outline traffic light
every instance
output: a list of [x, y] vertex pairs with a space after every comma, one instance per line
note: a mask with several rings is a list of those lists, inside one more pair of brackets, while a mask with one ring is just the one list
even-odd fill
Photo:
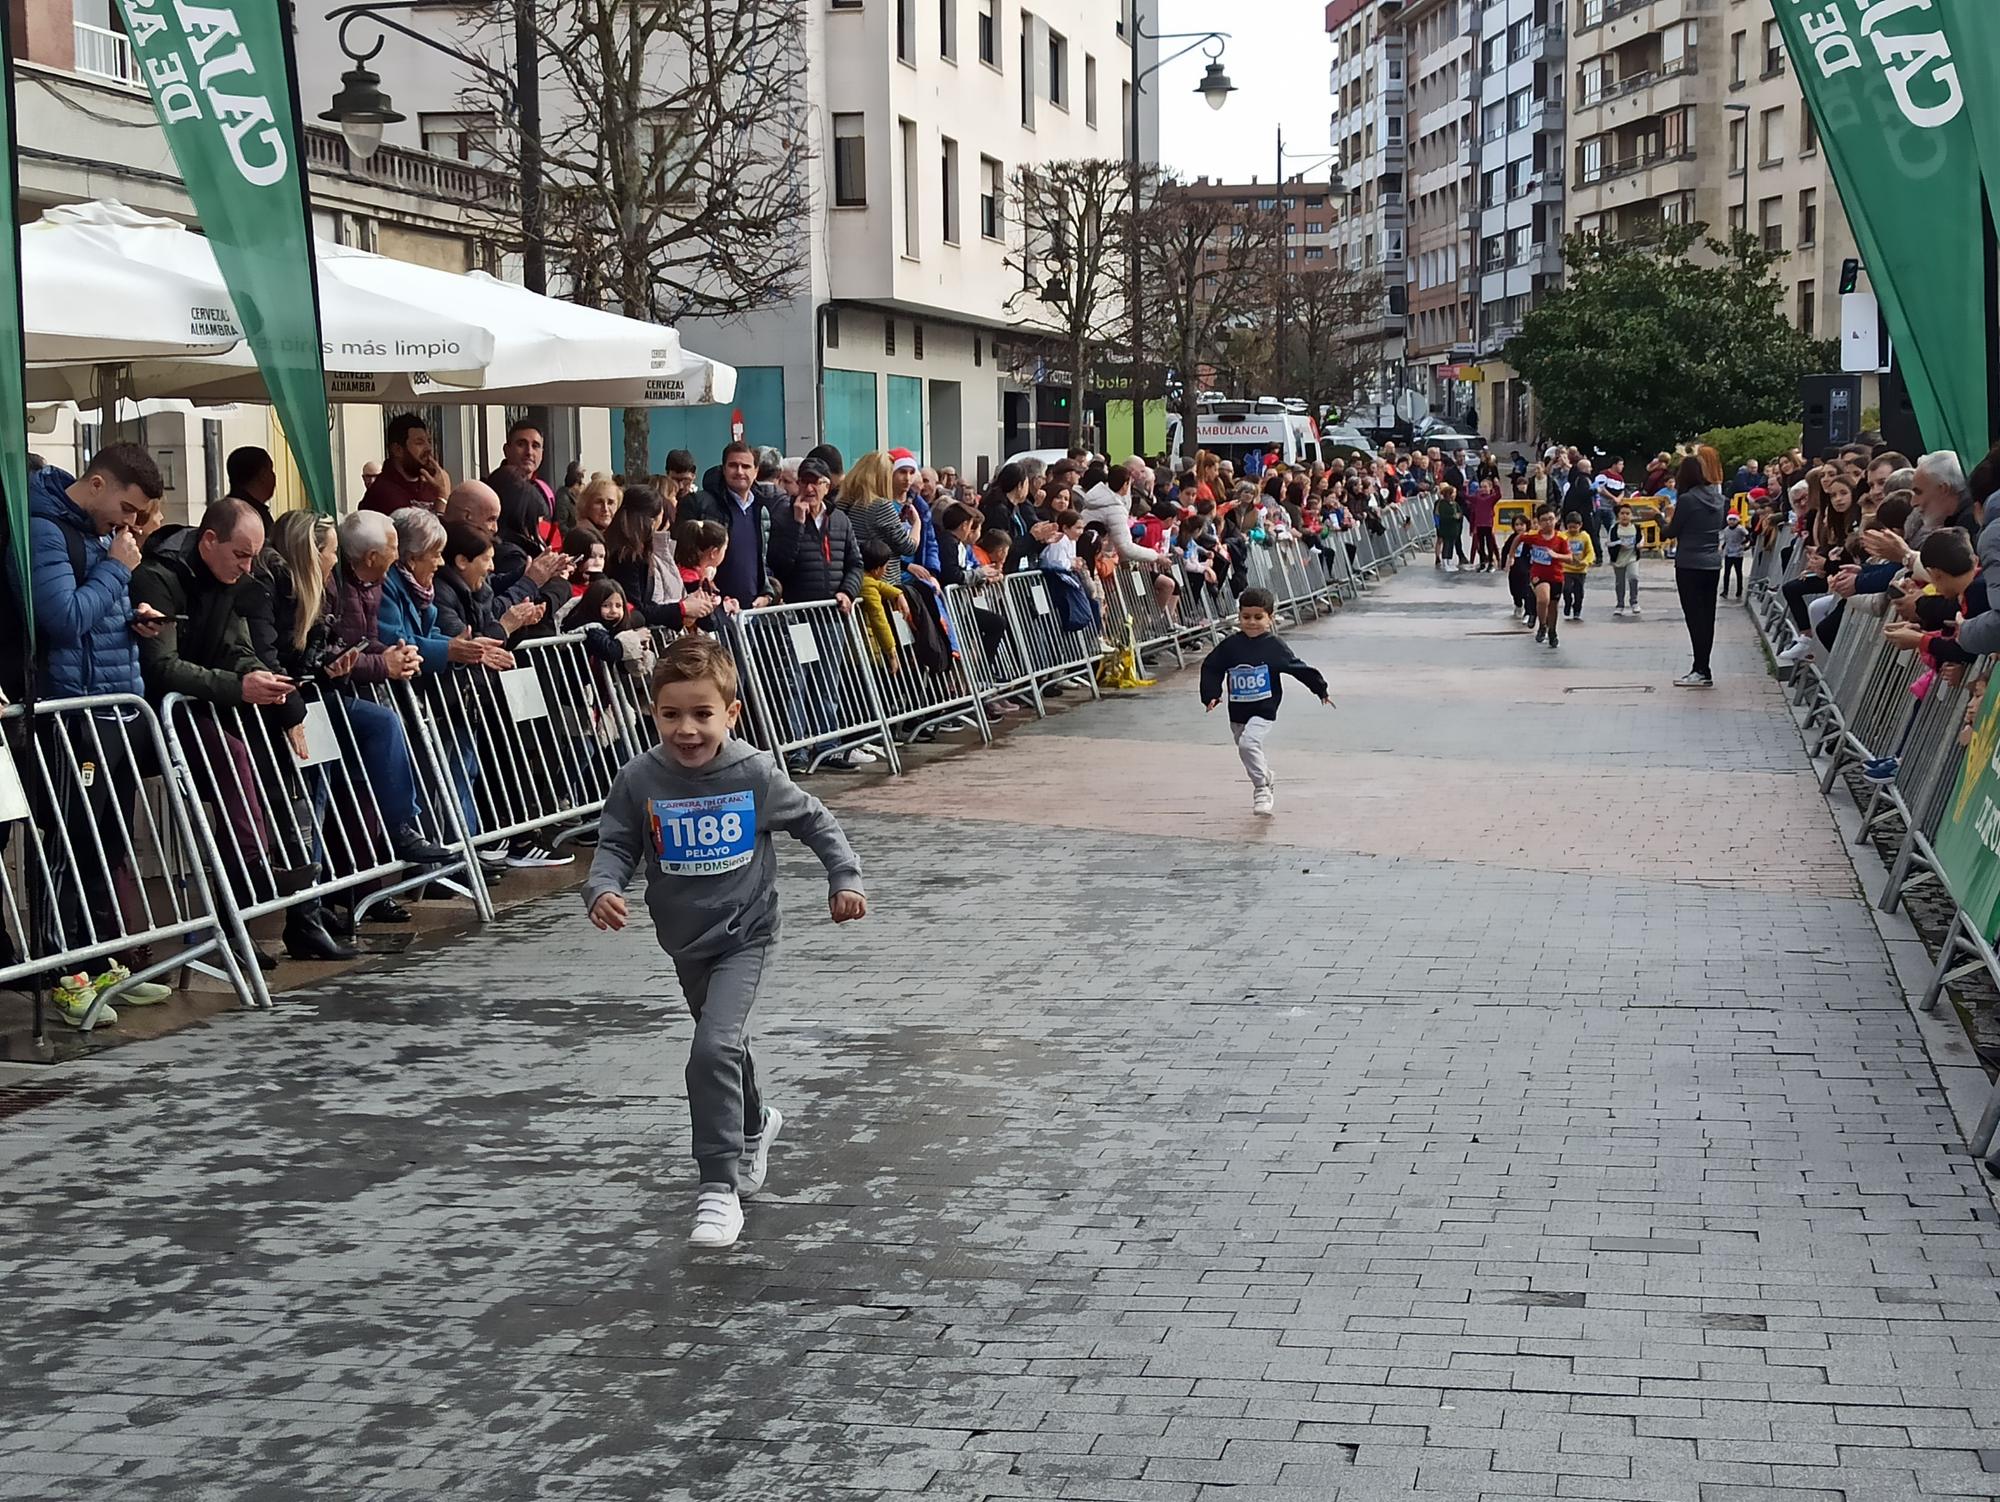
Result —
[[1856, 291], [1861, 262], [1857, 257], [1847, 257], [1842, 262], [1839, 286], [1840, 293], [1849, 294]]

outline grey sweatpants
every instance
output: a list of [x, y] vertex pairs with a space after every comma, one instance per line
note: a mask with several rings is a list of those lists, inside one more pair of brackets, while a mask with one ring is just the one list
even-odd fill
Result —
[[1254, 789], [1263, 790], [1272, 784], [1270, 765], [1264, 749], [1264, 741], [1275, 727], [1275, 721], [1267, 718], [1255, 717], [1242, 723], [1232, 722], [1231, 729], [1240, 757]]
[[1638, 579], [1636, 560], [1631, 564], [1614, 565], [1614, 581], [1616, 589], [1616, 604], [1621, 609], [1628, 604], [1636, 607], [1638, 603]]
[[746, 1138], [759, 1134], [764, 1116], [750, 1048], [750, 1017], [771, 946], [758, 945], [708, 960], [675, 960], [676, 970], [696, 1027], [685, 1074], [692, 1129], [692, 1152], [702, 1183], [736, 1184]]

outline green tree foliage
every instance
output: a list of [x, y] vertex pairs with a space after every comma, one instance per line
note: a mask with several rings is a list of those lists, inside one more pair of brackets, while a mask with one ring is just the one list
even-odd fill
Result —
[[1783, 316], [1775, 256], [1744, 232], [1724, 244], [1697, 225], [1665, 225], [1644, 242], [1573, 234], [1565, 239], [1566, 284], [1531, 311], [1505, 356], [1533, 387], [1547, 438], [1629, 457], [1652, 452], [1706, 429], [1761, 420], [1796, 421], [1800, 376], [1837, 367], [1835, 345], [1803, 336]]
[[1711, 429], [1702, 433], [1698, 441], [1716, 448], [1726, 477], [1732, 477], [1744, 462], [1752, 458], [1765, 465], [1801, 444], [1802, 431], [1798, 423], [1757, 422], [1738, 426]]

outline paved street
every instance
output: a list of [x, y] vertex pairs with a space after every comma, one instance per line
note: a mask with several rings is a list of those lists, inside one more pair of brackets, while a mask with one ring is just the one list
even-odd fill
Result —
[[0, 1496], [37, 1499], [746, 1498], [1378, 1499], [1892, 1499], [2000, 1496], [2000, 1220], [1961, 1142], [1746, 621], [1725, 608], [1714, 694], [1668, 688], [1687, 663], [1668, 573], [1655, 565], [1644, 621], [1613, 621], [1607, 580], [1553, 655], [1507, 625], [1504, 582], [1416, 570], [1293, 641], [1333, 679], [1338, 713], [1293, 693], [1274, 739], [1280, 817], [1255, 824], [1221, 717], [1201, 714], [1191, 677], [1013, 732], [989, 753], [935, 759], [898, 782], [830, 784], [869, 870], [874, 916], [835, 931], [807, 858], [787, 857], [789, 940], [764, 996], [760, 1073], [793, 1122], [736, 1250], [694, 1256], [680, 1075], [688, 1028], [651, 939], [594, 934], [570, 899], [542, 903], [493, 933], [65, 1071], [75, 1095], [0, 1122]]

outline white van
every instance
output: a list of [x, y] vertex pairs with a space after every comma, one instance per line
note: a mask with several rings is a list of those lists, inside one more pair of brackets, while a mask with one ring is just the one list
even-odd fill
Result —
[[[1197, 422], [1197, 447], [1233, 462], [1237, 474], [1244, 474], [1248, 455], [1276, 452], [1287, 465], [1305, 465], [1321, 458], [1319, 429], [1308, 415], [1286, 410], [1280, 403], [1220, 402], [1199, 414]], [[1177, 415], [1168, 417], [1168, 453], [1180, 454], [1183, 425]]]

